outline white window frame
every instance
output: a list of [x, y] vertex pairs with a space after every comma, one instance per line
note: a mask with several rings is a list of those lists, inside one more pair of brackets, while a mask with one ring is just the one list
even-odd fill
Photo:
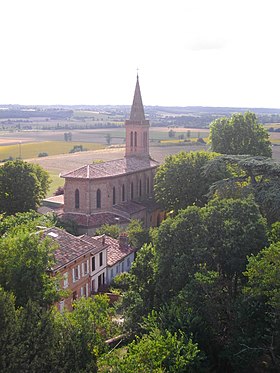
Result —
[[[72, 273], [73, 283], [77, 282], [80, 278], [80, 265], [75, 266], [72, 270]], [[77, 272], [77, 277], [76, 274], [76, 270]]]

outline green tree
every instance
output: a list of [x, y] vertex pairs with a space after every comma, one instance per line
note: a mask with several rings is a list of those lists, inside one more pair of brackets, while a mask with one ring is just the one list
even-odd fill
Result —
[[139, 337], [134, 341], [128, 345], [126, 353], [121, 357], [115, 353], [106, 356], [101, 360], [100, 369], [101, 372], [127, 373], [136, 372], [142, 373], [151, 372], [155, 372], [159, 373], [170, 372], [178, 373], [182, 372], [191, 372], [194, 364], [198, 359], [199, 350], [197, 346], [190, 338], [186, 344], [183, 336], [178, 333], [171, 334], [169, 331], [163, 333], [157, 328], [153, 328], [148, 334], [144, 334], [141, 338]]
[[229, 118], [225, 117], [214, 120], [210, 125], [210, 133], [209, 137], [212, 151], [224, 154], [229, 154], [236, 155], [245, 154], [249, 155], [271, 157], [272, 155], [271, 145], [268, 133], [264, 128], [262, 124], [258, 123], [256, 115], [250, 112], [246, 112], [244, 115], [240, 114], [234, 114]]
[[204, 151], [200, 151], [198, 152], [181, 152], [175, 155], [168, 156], [163, 164], [158, 169], [155, 178], [155, 185], [154, 187], [156, 200], [159, 202], [163, 209], [168, 211], [173, 210], [177, 211], [190, 205], [195, 204], [202, 207], [207, 201], [207, 194], [209, 191], [209, 187], [216, 181], [229, 176], [225, 166], [223, 170], [222, 167], [216, 172], [206, 175], [204, 172], [204, 168], [209, 160], [215, 158], [219, 154], [213, 153], [208, 153]]
[[109, 298], [103, 295], [98, 295], [93, 298], [81, 298], [74, 303], [74, 310], [71, 312], [67, 312], [63, 315], [57, 314], [57, 322], [63, 336], [67, 343], [61, 347], [65, 362], [67, 362], [67, 368], [63, 371], [76, 372], [97, 372], [97, 357], [106, 351], [106, 347], [105, 340], [108, 336], [112, 326], [111, 317], [113, 314], [109, 306]]
[[186, 209], [181, 211], [173, 218], [169, 218], [162, 222], [159, 228], [157, 242], [156, 241], [157, 275], [155, 280], [155, 284], [157, 291], [157, 299], [160, 299], [160, 303], [166, 303], [183, 288], [195, 272], [198, 265], [205, 260], [207, 241], [206, 243], [207, 233], [201, 213], [201, 209], [196, 206], [191, 206]]
[[209, 268], [218, 271], [227, 281], [227, 285], [229, 293], [232, 297], [237, 296], [239, 281], [244, 278], [242, 274], [246, 267], [248, 255], [255, 254], [259, 252], [267, 243], [266, 232], [266, 221], [261, 215], [258, 207], [252, 198], [247, 199], [227, 199], [210, 201], [202, 210], [204, 217], [204, 223], [207, 229], [207, 250], [210, 255]]
[[0, 371], [5, 372], [11, 371], [11, 365], [15, 356], [16, 343], [16, 339], [18, 334], [18, 325], [17, 316], [15, 308], [15, 300], [14, 296], [10, 293], [6, 292], [0, 286], [0, 331], [1, 329], [0, 338], [0, 352], [1, 350], [0, 359]]
[[119, 236], [121, 231], [120, 226], [116, 224], [112, 225], [108, 224], [105, 224], [96, 230], [95, 235], [101, 235], [105, 234], [113, 238], [118, 239]]
[[175, 137], [176, 133], [174, 130], [170, 129], [168, 133], [169, 138], [171, 138]]
[[111, 145], [112, 137], [110, 133], [107, 133], [105, 136], [105, 138], [107, 145]]
[[270, 224], [280, 220], [280, 196], [279, 192], [280, 184], [280, 163], [269, 158], [261, 157], [254, 157], [242, 155], [236, 156], [226, 155], [214, 158], [206, 165], [205, 170], [206, 175], [212, 174], [222, 167], [229, 167], [234, 171], [229, 178], [219, 180], [211, 186], [209, 196], [217, 195], [220, 198], [245, 198], [252, 193], [262, 213], [266, 218]]
[[50, 181], [48, 173], [42, 169], [39, 165], [28, 163], [21, 160], [17, 160], [15, 161], [7, 161], [0, 169], [0, 212], [10, 215], [19, 212], [24, 212], [38, 207], [42, 199], [44, 198], [49, 187]]
[[130, 245], [134, 248], [136, 249], [140, 249], [145, 243], [150, 243], [149, 230], [144, 228], [143, 224], [144, 223], [139, 220], [135, 219], [132, 219], [129, 224], [127, 228], [127, 232], [129, 240]]
[[53, 262], [53, 245], [49, 239], [42, 240], [39, 234], [32, 233], [27, 229], [20, 227], [3, 236], [0, 240], [0, 254], [1, 258], [0, 265], [0, 284], [6, 291], [11, 291], [15, 294], [17, 306], [23, 306], [27, 304], [28, 300], [37, 301], [40, 305], [45, 307], [50, 304], [59, 299], [59, 295], [56, 289], [56, 278], [50, 276], [47, 271], [51, 269]]
[[137, 253], [136, 258], [132, 264], [129, 274], [129, 289], [124, 295], [123, 303], [126, 310], [125, 322], [127, 329], [132, 330], [138, 329], [143, 316], [145, 316], [150, 312], [154, 305], [155, 284], [156, 285], [155, 279], [157, 267], [156, 266], [156, 255], [155, 248], [151, 245], [144, 245]]
[[244, 350], [247, 354], [252, 349], [257, 351], [267, 363], [268, 371], [275, 372], [279, 370], [280, 364], [280, 279], [279, 275], [280, 257], [280, 242], [276, 242], [265, 248], [256, 255], [249, 257], [247, 268], [244, 274], [248, 279], [248, 283], [243, 290], [250, 302], [258, 305], [263, 308], [263, 314], [262, 323], [255, 323], [255, 333], [259, 334], [260, 338], [252, 343], [252, 340], [244, 346]]

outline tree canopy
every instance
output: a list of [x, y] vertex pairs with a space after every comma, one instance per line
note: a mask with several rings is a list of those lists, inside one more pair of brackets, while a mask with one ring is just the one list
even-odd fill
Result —
[[155, 178], [155, 185], [154, 187], [156, 199], [164, 209], [168, 211], [173, 210], [177, 211], [190, 205], [195, 204], [202, 207], [207, 201], [207, 194], [212, 183], [228, 176], [228, 171], [224, 168], [207, 175], [204, 172], [204, 168], [208, 161], [218, 156], [218, 153], [211, 153], [203, 151], [197, 152], [182, 152], [167, 157], [164, 163], [158, 169]]
[[38, 207], [41, 201], [46, 195], [50, 182], [49, 175], [43, 168], [38, 165], [25, 162], [21, 160], [14, 161], [7, 161], [0, 169], [0, 212], [10, 215], [20, 212], [25, 212]]
[[210, 133], [209, 137], [212, 151], [224, 154], [229, 154], [236, 155], [245, 154], [249, 155], [271, 157], [272, 155], [271, 145], [268, 133], [265, 129], [262, 124], [258, 123], [256, 115], [250, 112], [247, 112], [243, 114], [233, 114], [230, 118], [225, 117], [214, 120], [210, 125]]
[[222, 167], [222, 170], [226, 165], [234, 170], [230, 177], [216, 181], [210, 188], [209, 196], [213, 197], [214, 194], [220, 198], [245, 198], [252, 193], [256, 202], [259, 206], [262, 213], [266, 218], [270, 224], [276, 221], [280, 220], [280, 196], [279, 192], [280, 186], [280, 163], [270, 158], [262, 157], [255, 157], [244, 155], [223, 155], [209, 161], [205, 167], [205, 171], [206, 175], [216, 172]]

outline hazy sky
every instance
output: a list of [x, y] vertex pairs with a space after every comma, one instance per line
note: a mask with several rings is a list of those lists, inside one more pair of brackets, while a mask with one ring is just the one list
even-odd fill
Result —
[[143, 101], [145, 105], [187, 106], [192, 105], [215, 106], [268, 107], [280, 108], [280, 0], [274, 0], [125, 0], [1, 0], [0, 5], [0, 104], [131, 104], [138, 66]]

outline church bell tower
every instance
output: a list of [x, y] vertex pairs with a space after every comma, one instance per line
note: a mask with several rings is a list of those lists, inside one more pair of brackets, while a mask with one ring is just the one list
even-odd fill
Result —
[[133, 102], [131, 109], [130, 118], [125, 121], [126, 137], [126, 147], [125, 156], [128, 157], [149, 158], [149, 120], [146, 120], [142, 100], [139, 82], [139, 78], [137, 73], [137, 78]]

